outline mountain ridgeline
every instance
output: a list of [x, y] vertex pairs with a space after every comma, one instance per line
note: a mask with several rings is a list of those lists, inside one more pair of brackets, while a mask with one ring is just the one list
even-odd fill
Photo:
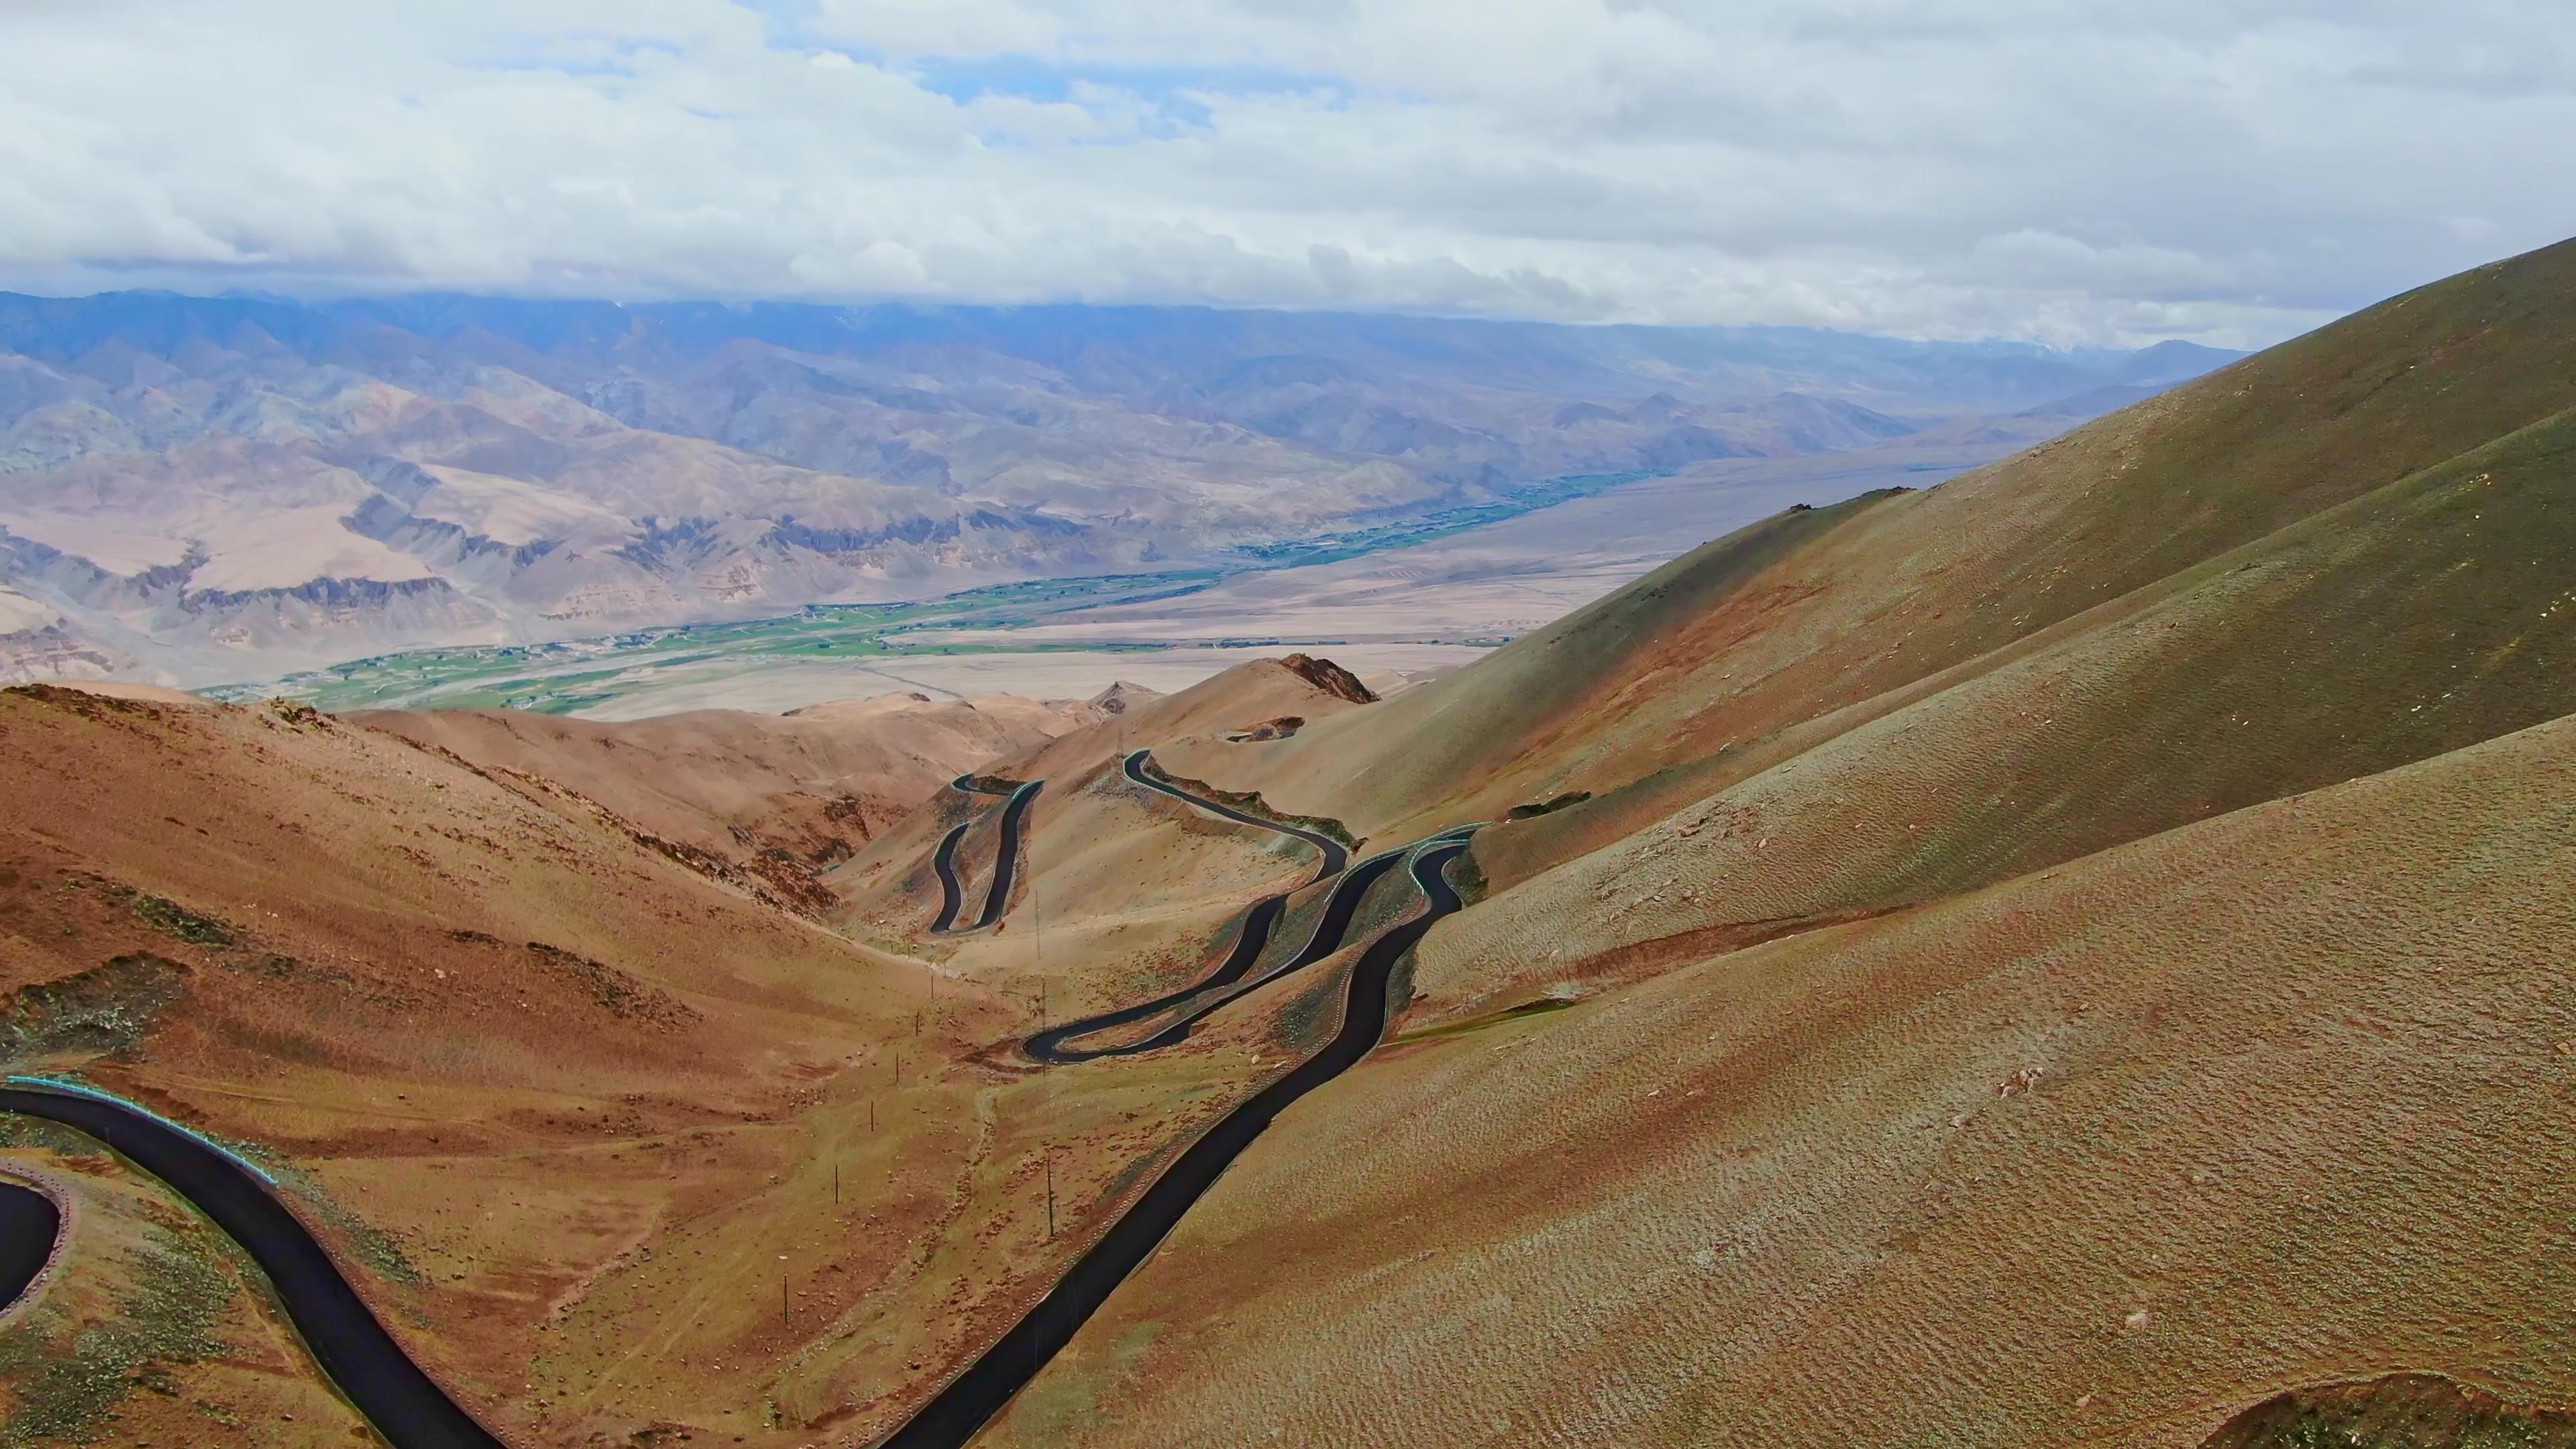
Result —
[[1864, 446], [1951, 419], [2058, 405], [2191, 377], [2229, 355], [2175, 342], [2136, 352], [1901, 342], [1812, 331], [1600, 328], [1174, 308], [945, 308], [553, 302], [441, 296], [323, 303], [131, 293], [72, 299], [0, 296], [0, 678], [76, 677], [137, 668], [188, 685], [246, 680], [408, 645], [559, 639], [648, 624], [769, 616], [815, 601], [921, 599], [998, 581], [1148, 570], [1366, 521], [1489, 502], [1545, 480]]

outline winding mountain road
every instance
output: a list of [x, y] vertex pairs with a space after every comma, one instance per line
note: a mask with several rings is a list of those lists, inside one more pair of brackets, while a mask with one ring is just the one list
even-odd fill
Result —
[[[1231, 998], [1225, 997], [1146, 1040], [1120, 1047], [1084, 1051], [1065, 1047], [1066, 1041], [1148, 1018], [1234, 985], [1258, 962], [1293, 890], [1264, 897], [1247, 910], [1228, 956], [1200, 981], [1158, 997], [1043, 1031], [1023, 1042], [1024, 1053], [1038, 1061], [1061, 1064], [1156, 1051], [1186, 1038], [1199, 1019]], [[1341, 842], [1320, 832], [1262, 817], [1186, 791], [1150, 773], [1150, 749], [1137, 749], [1125, 756], [1121, 771], [1129, 782], [1228, 820], [1302, 840], [1319, 851], [1318, 867], [1307, 886], [1344, 872], [1349, 852]], [[1342, 901], [1349, 878], [1340, 883], [1297, 960], [1263, 978], [1266, 983], [1334, 950], [1365, 890], [1401, 852], [1389, 852], [1362, 863], [1361, 870], [1371, 873]], [[1317, 950], [1329, 925], [1333, 944]]]
[[1437, 838], [1409, 851], [1411, 875], [1427, 900], [1427, 909], [1387, 930], [1363, 953], [1350, 976], [1341, 1031], [1322, 1050], [1232, 1111], [1194, 1141], [1034, 1308], [895, 1433], [880, 1442], [879, 1449], [960, 1449], [1067, 1343], [1117, 1286], [1154, 1250], [1197, 1200], [1287, 1106], [1347, 1070], [1376, 1046], [1385, 1027], [1387, 982], [1395, 964], [1435, 922], [1462, 904], [1442, 872], [1468, 846], [1464, 838]]
[[1148, 772], [1150, 749], [1132, 750], [1121, 763], [1125, 778], [1142, 787], [1176, 798], [1197, 808], [1229, 820], [1297, 838], [1316, 848], [1321, 856], [1317, 870], [1309, 883], [1333, 876], [1347, 867], [1348, 850], [1340, 841], [1320, 832], [1263, 817], [1186, 791]]
[[963, 889], [955, 871], [955, 852], [972, 821], [960, 823], [945, 834], [934, 852], [932, 864], [942, 889], [942, 907], [931, 927], [932, 934], [951, 934], [993, 926], [1006, 911], [1015, 879], [1026, 811], [1045, 781], [1011, 782], [1008, 789], [986, 784], [970, 774], [957, 777], [950, 785], [961, 792], [1008, 796], [1003, 808], [995, 874], [978, 920], [972, 926], [958, 927], [955, 922], [962, 905]]
[[[1028, 1314], [880, 1445], [882, 1449], [953, 1449], [963, 1445], [1032, 1378], [1286, 1107], [1357, 1063], [1377, 1044], [1385, 1026], [1387, 981], [1395, 965], [1433, 923], [1462, 904], [1443, 873], [1476, 827], [1462, 827], [1345, 868], [1348, 851], [1330, 838], [1200, 798], [1144, 774], [1144, 750], [1125, 761], [1128, 779], [1229, 819], [1306, 839], [1324, 854], [1316, 881], [1341, 874], [1313, 933], [1291, 962], [1261, 979], [1273, 980], [1336, 951], [1369, 884], [1402, 863], [1425, 898], [1425, 909], [1387, 929], [1362, 953], [1349, 976], [1341, 1028], [1321, 1050], [1235, 1108], [1189, 1145]], [[263, 1271], [316, 1362], [394, 1449], [507, 1449], [421, 1369], [363, 1300], [261, 1167], [209, 1138], [127, 1101], [72, 1083], [13, 1076], [0, 1083], [0, 1110], [53, 1120], [97, 1139], [177, 1191], [245, 1250]], [[1253, 907], [1225, 965], [1186, 992], [1074, 1023], [1023, 1046], [1041, 1061], [1076, 1061], [1153, 1049], [1185, 1037], [1190, 1025], [1232, 995], [1136, 1046], [1086, 1054], [1062, 1049], [1061, 1041], [1132, 1021], [1238, 981], [1255, 964], [1288, 898], [1284, 892]], [[1043, 781], [1016, 785], [1004, 810], [1000, 860], [980, 925], [997, 920], [1008, 900], [1026, 807]], [[949, 898], [943, 919], [952, 921], [959, 901], [952, 856], [963, 826], [949, 833], [936, 857]], [[1002, 794], [961, 776], [959, 789]]]
[[243, 1248], [267, 1275], [290, 1319], [325, 1373], [396, 1449], [504, 1449], [504, 1442], [484, 1428], [415, 1363], [353, 1288], [315, 1237], [287, 1206], [264, 1170], [210, 1140], [124, 1101], [65, 1084], [13, 1076], [0, 1085], [0, 1109], [60, 1122], [100, 1141], [173, 1188]]
[[45, 1269], [52, 1257], [61, 1229], [61, 1215], [51, 1197], [30, 1187], [0, 1178], [0, 1313], [5, 1313]]
[[[1243, 978], [1262, 954], [1288, 900], [1288, 893], [1266, 897], [1248, 911], [1234, 947], [1220, 967], [1196, 983], [1152, 1000], [1070, 1022], [1028, 1037], [1022, 1047], [1030, 1058], [1055, 1065], [1159, 1051], [1187, 1039], [1200, 1021], [1242, 995], [1311, 966], [1343, 948], [1352, 920], [1370, 888], [1412, 850], [1454, 839], [1463, 841], [1474, 827], [1466, 827], [1370, 857], [1344, 872], [1335, 883], [1305, 943], [1285, 962], [1238, 991], [1227, 990]], [[1119, 1046], [1083, 1049], [1065, 1043], [1152, 1017], [1200, 999], [1206, 1003], [1142, 1040]]]

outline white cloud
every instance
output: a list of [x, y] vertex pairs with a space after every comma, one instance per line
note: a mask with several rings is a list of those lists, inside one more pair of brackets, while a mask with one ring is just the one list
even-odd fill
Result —
[[2019, 335], [2055, 341], [2267, 340], [2414, 282], [2576, 230], [2576, 50], [2558, 0], [2164, 0], [1810, 0], [1693, 4], [1632, 0], [1409, 0], [1405, 5], [1228, 0], [827, 0], [756, 7], [700, 0], [452, 0], [437, 6], [351, 5], [330, 0], [22, 0], [0, 12], [0, 284], [59, 291], [142, 284], [316, 291], [434, 287], [589, 294], [1187, 301], [1379, 307], [1661, 322], [1803, 322], [1930, 335]]

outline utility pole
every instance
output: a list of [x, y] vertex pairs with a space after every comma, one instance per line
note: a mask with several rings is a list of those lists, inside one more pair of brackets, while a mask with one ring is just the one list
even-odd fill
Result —
[[1052, 1241], [1056, 1234], [1056, 1210], [1055, 1193], [1052, 1178], [1052, 1165], [1051, 1142], [1044, 1147], [1045, 1163], [1047, 1224], [1048, 1239]]
[[833, 1171], [833, 1201], [836, 1206], [841, 1202], [841, 1177], [839, 1165], [836, 1161]]

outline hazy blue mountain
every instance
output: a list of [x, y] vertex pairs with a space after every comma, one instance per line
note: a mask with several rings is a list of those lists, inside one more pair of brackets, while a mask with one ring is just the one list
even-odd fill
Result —
[[328, 301], [132, 292], [63, 299], [0, 294], [0, 573], [13, 621], [51, 621], [0, 634], [0, 675], [143, 664], [177, 679], [237, 677], [410, 643], [518, 640], [778, 610], [813, 601], [923, 596], [1005, 579], [1143, 567], [1499, 495], [1549, 478], [1848, 448], [1965, 417], [2006, 414], [2105, 389], [2159, 388], [2232, 356], [2175, 342], [2135, 352], [1906, 341], [1806, 329], [1587, 327], [1352, 314], [1143, 307], [953, 307], [547, 301], [444, 295]]

